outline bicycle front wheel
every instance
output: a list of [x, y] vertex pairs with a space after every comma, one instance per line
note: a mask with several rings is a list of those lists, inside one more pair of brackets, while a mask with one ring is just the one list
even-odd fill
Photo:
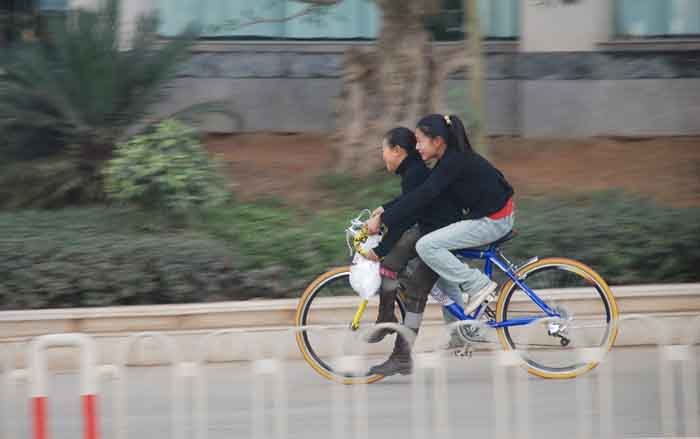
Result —
[[[596, 348], [600, 352], [607, 352], [613, 345], [617, 335], [618, 310], [615, 299], [606, 282], [591, 268], [577, 261], [563, 258], [545, 258], [522, 267], [517, 274], [518, 278], [544, 302], [562, 316], [560, 321], [535, 321], [527, 325], [498, 327], [499, 340], [504, 349], [517, 351], [529, 373], [544, 378], [574, 378], [593, 369], [598, 363], [594, 360], [587, 360], [581, 348]], [[510, 279], [503, 286], [499, 294], [496, 311], [496, 321], [500, 323], [522, 319], [547, 317], [538, 305]]]
[[[369, 384], [382, 379], [383, 375], [372, 375], [367, 373], [370, 367], [385, 361], [393, 349], [395, 334], [387, 336], [381, 342], [369, 345], [359, 337], [359, 332], [350, 326], [362, 300], [353, 290], [349, 281], [349, 267], [342, 267], [327, 272], [316, 278], [307, 288], [299, 300], [295, 320], [297, 327], [304, 327], [296, 335], [297, 344], [305, 361], [320, 375], [330, 380], [345, 384]], [[360, 320], [360, 329], [373, 325], [376, 320], [379, 295], [375, 295], [371, 299]], [[397, 296], [395, 310], [397, 322], [402, 322], [405, 311], [402, 303]], [[351, 358], [352, 362], [343, 361]]]

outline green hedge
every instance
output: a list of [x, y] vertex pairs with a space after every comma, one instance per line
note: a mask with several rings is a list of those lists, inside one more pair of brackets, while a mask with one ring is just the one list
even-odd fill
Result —
[[[343, 206], [316, 211], [294, 210], [280, 203], [263, 202], [230, 206], [207, 211], [195, 225], [179, 226], [166, 217], [113, 208], [77, 208], [58, 211], [30, 211], [0, 214], [0, 309], [191, 302], [271, 297], [297, 297], [314, 276], [330, 267], [348, 263], [349, 258], [343, 232], [348, 220], [363, 207], [374, 208], [380, 198], [394, 193], [393, 185], [374, 183], [342, 198]], [[516, 200], [516, 227], [521, 235], [504, 246], [504, 252], [515, 264], [533, 256], [563, 256], [581, 260], [602, 274], [610, 284], [700, 281], [700, 209], [675, 209], [612, 192], [558, 200], [520, 199]]]
[[186, 214], [206, 206], [218, 206], [229, 200], [231, 196], [217, 160], [210, 158], [202, 144], [198, 134], [191, 128], [176, 120], [168, 119], [156, 124], [150, 132], [135, 136], [128, 141], [117, 145], [114, 152], [114, 156], [104, 168], [105, 189], [110, 198], [123, 202], [132, 203], [146, 209], [163, 209], [179, 214]]
[[235, 254], [225, 244], [200, 233], [180, 229], [163, 220], [124, 210], [90, 208], [65, 210], [60, 212], [34, 211], [0, 215], [0, 229], [3, 233], [0, 243], [0, 309], [20, 309], [195, 302], [252, 298], [256, 296], [279, 296], [284, 286], [278, 273], [267, 271], [242, 271], [238, 269]]
[[516, 226], [520, 236], [504, 247], [504, 251], [518, 259], [523, 259], [532, 256], [564, 256], [579, 260], [593, 267], [611, 284], [670, 282], [700, 282], [700, 208], [679, 209], [659, 205], [644, 199], [631, 197], [620, 192], [606, 192], [558, 200], [524, 200], [518, 203]]
[[[556, 256], [577, 259], [593, 267], [611, 284], [700, 281], [700, 208], [672, 208], [616, 191], [610, 191], [557, 199], [516, 199], [516, 226], [520, 236], [503, 246], [504, 253], [516, 264], [535, 256]], [[295, 213], [287, 207], [270, 203], [262, 205], [239, 205], [235, 209], [212, 211], [203, 226], [205, 230], [239, 249], [245, 268], [286, 267], [294, 285], [329, 267], [348, 263], [348, 255], [343, 233], [348, 221], [364, 207], [372, 209], [395, 193], [393, 183], [373, 181], [364, 187], [361, 183], [339, 178], [335, 180], [325, 179], [324, 184], [335, 192], [344, 205], [315, 212], [300, 211]]]

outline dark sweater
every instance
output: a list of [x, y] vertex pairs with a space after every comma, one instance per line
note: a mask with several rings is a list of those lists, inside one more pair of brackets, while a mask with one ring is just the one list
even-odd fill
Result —
[[[375, 253], [380, 257], [387, 255], [402, 236], [404, 232], [417, 223], [421, 234], [426, 234], [462, 219], [461, 208], [450, 198], [448, 193], [437, 197], [421, 209], [417, 209], [401, 218], [398, 223], [391, 227], [378, 246], [374, 248]], [[382, 206], [385, 210], [399, 202], [404, 196], [417, 188], [430, 177], [430, 170], [418, 156], [410, 155], [404, 159], [395, 172], [401, 176], [401, 183], [402, 195]]]
[[401, 227], [404, 219], [423, 209], [439, 197], [446, 195], [463, 210], [463, 219], [476, 219], [485, 217], [498, 211], [504, 207], [514, 191], [501, 172], [475, 152], [461, 152], [449, 147], [443, 156], [438, 162], [425, 182], [386, 208], [382, 216], [382, 221], [391, 231], [391, 227]]

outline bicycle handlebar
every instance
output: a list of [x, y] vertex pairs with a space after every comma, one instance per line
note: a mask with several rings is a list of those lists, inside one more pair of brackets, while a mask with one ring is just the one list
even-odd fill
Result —
[[354, 235], [353, 240], [353, 245], [354, 249], [364, 257], [367, 258], [368, 256], [367, 252], [364, 249], [362, 245], [365, 243], [369, 235], [367, 227], [365, 223], [362, 227], [359, 232]]
[[[366, 209], [361, 212], [359, 216], [351, 220], [351, 225], [347, 230], [347, 240], [351, 255], [353, 249], [358, 253], [367, 259], [367, 252], [364, 250], [363, 245], [367, 240], [369, 236], [366, 220], [363, 221], [362, 218], [365, 212], [370, 212]], [[387, 229], [386, 225], [382, 225], [381, 228], [382, 233], [386, 233]], [[351, 239], [353, 243], [349, 243]]]

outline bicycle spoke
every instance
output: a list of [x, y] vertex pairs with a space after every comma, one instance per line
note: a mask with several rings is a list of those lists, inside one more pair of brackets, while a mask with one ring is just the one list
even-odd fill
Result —
[[568, 376], [578, 370], [584, 370], [587, 364], [582, 363], [578, 354], [578, 349], [583, 348], [608, 346], [615, 335], [612, 325], [612, 308], [603, 292], [603, 288], [593, 281], [594, 277], [588, 273], [574, 261], [553, 258], [535, 263], [523, 277], [526, 284], [534, 293], [559, 315], [560, 319], [549, 319], [525, 292], [515, 285], [506, 292], [500, 321], [537, 317], [542, 318], [525, 325], [504, 327], [500, 330], [505, 340], [511, 349], [517, 350], [527, 363], [530, 370], [549, 377]]
[[[335, 379], [352, 377], [360, 382], [368, 377], [366, 373], [372, 365], [382, 362], [387, 358], [393, 347], [395, 335], [391, 334], [377, 344], [369, 344], [360, 337], [361, 331], [374, 325], [377, 315], [378, 295], [371, 298], [367, 307], [361, 315], [359, 331], [352, 331], [351, 326], [361, 300], [359, 296], [353, 291], [349, 283], [349, 272], [345, 271], [327, 279], [320, 283], [306, 295], [301, 306], [300, 320], [296, 324], [307, 330], [302, 331], [298, 340], [306, 361], [320, 373], [330, 379]], [[345, 362], [346, 357], [358, 357], [358, 361], [349, 366]], [[397, 303], [396, 309], [397, 321], [401, 321], [400, 308]]]

